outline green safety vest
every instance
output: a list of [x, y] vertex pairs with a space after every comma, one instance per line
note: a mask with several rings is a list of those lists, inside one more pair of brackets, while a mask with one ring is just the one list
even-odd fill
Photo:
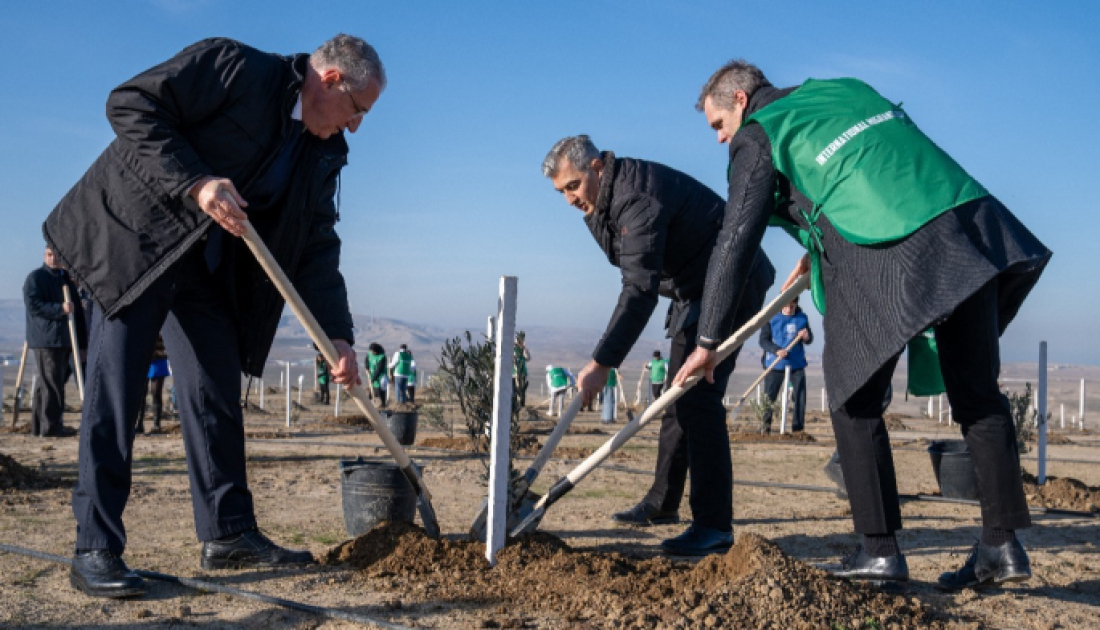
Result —
[[527, 376], [527, 365], [523, 349], [518, 346], [514, 346], [514, 360], [512, 372], [514, 377], [521, 373]]
[[319, 385], [325, 385], [329, 384], [330, 375], [327, 361], [322, 361], [317, 363], [317, 381]]
[[820, 266], [821, 243], [816, 221], [823, 212], [843, 238], [857, 245], [879, 244], [904, 238], [946, 211], [990, 193], [917, 128], [904, 111], [855, 78], [829, 80], [809, 80], [787, 96], [777, 100], [747, 118], [745, 124], [760, 124], [771, 142], [774, 167], [813, 203], [813, 209], [804, 218], [811, 228], [806, 231], [773, 215], [770, 224], [780, 225], [808, 249], [811, 262], [811, 290], [815, 305], [822, 314], [826, 308]]
[[933, 396], [946, 392], [940, 368], [937, 346], [934, 334], [930, 329], [913, 338], [908, 344], [908, 382], [907, 387], [908, 393], [917, 396]]
[[617, 386], [618, 382], [618, 374], [616, 369], [612, 368], [609, 372], [607, 381], [606, 386], [613, 388]]
[[416, 386], [417, 382], [417, 371], [415, 367], [415, 361], [410, 361], [410, 371], [407, 382], [407, 386]]
[[411, 373], [412, 369], [411, 368], [412, 356], [410, 352], [406, 351], [398, 351], [398, 360], [394, 368], [394, 372], [395, 376], [408, 377]]
[[668, 363], [666, 359], [654, 359], [648, 363], [651, 373], [651, 383], [657, 384], [662, 383], [666, 380], [667, 365]]
[[569, 382], [568, 378], [566, 375], [564, 368], [555, 366], [551, 369], [548, 372], [552, 389], [559, 389], [567, 386]]
[[[386, 359], [384, 354], [377, 354], [369, 353], [367, 358], [368, 362], [368, 373], [372, 387], [376, 388], [380, 388], [382, 383], [382, 378], [385, 374], [384, 368]], [[378, 369], [381, 364], [382, 369]]]

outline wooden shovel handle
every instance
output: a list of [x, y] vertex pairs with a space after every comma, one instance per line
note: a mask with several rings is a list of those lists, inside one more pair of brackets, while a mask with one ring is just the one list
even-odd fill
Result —
[[[72, 308], [68, 314], [68, 324], [73, 355], [73, 364], [78, 387], [78, 391], [82, 404], [84, 400], [84, 382], [80, 358], [80, 352], [75, 320], [75, 302]], [[71, 294], [67, 285], [62, 284], [62, 289], [65, 302], [72, 303]]]

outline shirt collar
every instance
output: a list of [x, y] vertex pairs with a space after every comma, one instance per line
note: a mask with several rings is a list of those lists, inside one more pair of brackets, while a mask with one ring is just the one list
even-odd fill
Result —
[[299, 93], [296, 102], [292, 110], [291, 115], [291, 119], [298, 121], [302, 121], [302, 99], [300, 91]]

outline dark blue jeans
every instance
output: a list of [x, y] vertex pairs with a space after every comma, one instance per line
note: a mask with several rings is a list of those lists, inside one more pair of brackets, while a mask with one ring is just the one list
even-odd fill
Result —
[[93, 315], [89, 348], [88, 373], [80, 436], [78, 483], [73, 494], [73, 511], [78, 525], [76, 549], [108, 549], [121, 555], [127, 542], [122, 516], [131, 488], [135, 420], [145, 394], [148, 368], [158, 333], [162, 332], [171, 363], [186, 456], [197, 538], [205, 542], [255, 527], [252, 497], [247, 487], [237, 334], [226, 301], [206, 266], [201, 245], [186, 255], [113, 320], [103, 317], [100, 308]]

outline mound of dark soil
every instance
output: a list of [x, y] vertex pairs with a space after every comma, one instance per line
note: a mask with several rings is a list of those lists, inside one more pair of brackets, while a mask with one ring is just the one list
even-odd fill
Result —
[[462, 437], [432, 437], [422, 439], [418, 445], [425, 447], [460, 451], [473, 452], [473, 445], [468, 438]]
[[245, 431], [246, 438], [255, 439], [279, 439], [292, 437], [292, 435], [285, 431], [267, 431], [258, 430], [254, 431]]
[[1025, 470], [1023, 474], [1025, 496], [1029, 505], [1089, 512], [1100, 512], [1100, 487], [1091, 487], [1074, 478], [1062, 478], [1047, 476], [1045, 485], [1038, 485], [1036, 477]]
[[259, 407], [256, 403], [249, 402], [244, 405], [244, 410], [246, 413], [258, 415], [272, 415], [273, 412]]
[[[1073, 441], [1069, 439], [1065, 434], [1049, 431], [1047, 433], [1047, 445], [1062, 445], [1073, 444]], [[1037, 442], [1037, 435], [1032, 437], [1031, 442]]]
[[28, 424], [22, 424], [15, 427], [8, 425], [0, 427], [0, 434], [30, 434], [31, 426], [28, 422]]
[[728, 554], [708, 558], [693, 566], [662, 558], [637, 559], [614, 553], [577, 551], [546, 532], [521, 538], [500, 552], [496, 569], [488, 567], [481, 542], [428, 539], [420, 528], [410, 524], [387, 523], [330, 551], [322, 561], [328, 564], [347, 564], [359, 569], [361, 579], [422, 601], [451, 601], [487, 605], [483, 627], [516, 626], [527, 620], [555, 618], [578, 627], [651, 628], [895, 628], [943, 628], [930, 609], [917, 600], [881, 593], [874, 589], [831, 579], [826, 573], [785, 555], [777, 546], [754, 534], [743, 534]]
[[778, 442], [811, 443], [818, 441], [811, 435], [803, 431], [780, 434], [774, 431], [771, 434], [763, 435], [755, 431], [734, 433], [730, 433], [730, 441], [737, 443]]
[[584, 427], [572, 426], [567, 430], [567, 434], [572, 435], [609, 435], [606, 431], [596, 427]]
[[0, 453], [0, 494], [10, 494], [20, 492], [53, 488], [71, 485], [68, 481], [24, 466], [9, 456]]
[[324, 422], [348, 425], [348, 426], [365, 427], [369, 428], [371, 425], [367, 417], [363, 415], [346, 415], [338, 416], [329, 415], [321, 417], [320, 421]]

